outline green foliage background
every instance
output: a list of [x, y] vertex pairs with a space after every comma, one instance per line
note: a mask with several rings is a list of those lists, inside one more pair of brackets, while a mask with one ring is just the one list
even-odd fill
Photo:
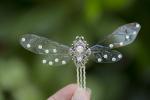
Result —
[[51, 39], [65, 44], [70, 45], [74, 39], [76, 35], [81, 35], [85, 36], [86, 40], [92, 45], [100, 41], [102, 37], [108, 35], [119, 26], [128, 23], [136, 21], [141, 24], [142, 28], [137, 38], [133, 44], [122, 48], [118, 50], [124, 55], [123, 59], [119, 62], [112, 64], [97, 64], [93, 62], [89, 62], [87, 66], [87, 86], [92, 89], [92, 100], [150, 100], [150, 47], [149, 43], [150, 23], [150, 0], [1, 0], [0, 3], [0, 100], [44, 100], [51, 95], [61, 88], [68, 84], [76, 82], [76, 75], [74, 63], [69, 63], [67, 66], [53, 67], [42, 65], [38, 56], [29, 52], [22, 48], [19, 44], [18, 38], [20, 34], [31, 33], [35, 33], [39, 35], [47, 37]]

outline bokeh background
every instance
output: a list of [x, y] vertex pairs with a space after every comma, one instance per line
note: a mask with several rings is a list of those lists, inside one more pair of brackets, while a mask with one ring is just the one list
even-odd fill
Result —
[[150, 0], [0, 0], [0, 100], [44, 100], [51, 95], [61, 88], [68, 84], [76, 82], [76, 73], [74, 64], [71, 62], [65, 66], [55, 67], [46, 66], [41, 64], [40, 57], [26, 50], [19, 45], [19, 41], [18, 39], [19, 35], [27, 33], [34, 33], [51, 39], [70, 46], [76, 35], [83, 35], [89, 43], [91, 45], [92, 45], [100, 41], [102, 37], [106, 36], [108, 34], [112, 33], [115, 29], [121, 25], [132, 22], [138, 22], [141, 24], [142, 28], [137, 38], [134, 43], [128, 46], [118, 49], [124, 56], [122, 60], [116, 63], [112, 64], [97, 64], [94, 62], [89, 62], [87, 65], [87, 86], [92, 89], [92, 100], [150, 100], [150, 47], [149, 43], [150, 31]]

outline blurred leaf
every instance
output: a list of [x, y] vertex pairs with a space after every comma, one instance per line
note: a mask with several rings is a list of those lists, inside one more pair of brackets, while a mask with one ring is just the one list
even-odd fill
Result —
[[88, 22], [93, 22], [97, 21], [100, 17], [102, 12], [101, 1], [99, 0], [86, 0], [85, 3], [85, 15]]
[[28, 83], [27, 82], [28, 74], [27, 76], [27, 71], [25, 67], [24, 63], [23, 63], [18, 59], [15, 58], [9, 61], [1, 60], [0, 61], [0, 82], [2, 83], [0, 83], [4, 89], [9, 89], [7, 90], [11, 89], [15, 89], [18, 88], [24, 84]]
[[4, 99], [3, 95], [0, 89], [0, 100], [4, 100]]
[[55, 66], [43, 65], [41, 62], [37, 63], [36, 62], [40, 60], [38, 60], [35, 62], [35, 66], [36, 66], [32, 76], [34, 76], [33, 79], [36, 83], [40, 87], [45, 91], [48, 91], [52, 93], [59, 87], [60, 88], [66, 85], [71, 83], [75, 83], [76, 81], [76, 75], [75, 66], [71, 64], [70, 63], [65, 65], [59, 66]]
[[103, 100], [104, 96], [104, 84], [103, 83], [98, 81], [94, 76], [89, 76], [87, 73], [87, 85], [89, 89], [90, 87], [92, 94], [92, 100]]
[[28, 85], [30, 86], [26, 86], [19, 89], [14, 92], [14, 96], [15, 100], [43, 100], [44, 99], [41, 92], [35, 87], [33, 86]]
[[106, 9], [114, 10], [118, 10], [117, 11], [122, 9], [125, 8], [126, 8], [133, 3], [131, 2], [135, 0], [103, 0], [104, 4], [106, 7]]

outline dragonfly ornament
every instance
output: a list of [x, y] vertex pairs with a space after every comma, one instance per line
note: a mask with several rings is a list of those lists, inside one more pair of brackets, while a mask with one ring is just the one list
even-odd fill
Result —
[[106, 37], [102, 42], [90, 47], [89, 46], [85, 40], [83, 36], [76, 36], [76, 38], [73, 42], [72, 47], [67, 46], [51, 40], [44, 37], [39, 36], [32, 34], [26, 34], [21, 36], [20, 40], [20, 44], [26, 49], [36, 54], [39, 54], [43, 56], [42, 63], [45, 64], [49, 64], [50, 66], [54, 66], [63, 65], [67, 64], [70, 60], [71, 59], [73, 60], [77, 70], [77, 83], [79, 86], [80, 87], [85, 89], [86, 87], [86, 77], [85, 66], [89, 58], [97, 62], [98, 63], [113, 63], [118, 61], [122, 58], [122, 54], [114, 49], [117, 48], [128, 45], [134, 41], [141, 27], [140, 24], [136, 23], [132, 23], [126, 24], [122, 26], [117, 29], [111, 34]]

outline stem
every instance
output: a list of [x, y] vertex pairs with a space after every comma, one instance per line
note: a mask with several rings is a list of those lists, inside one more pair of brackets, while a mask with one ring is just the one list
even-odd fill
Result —
[[86, 75], [85, 66], [77, 66], [77, 70], [76, 68], [77, 72], [77, 83], [80, 88], [86, 89]]
[[77, 83], [78, 87], [80, 84], [79, 80], [80, 82], [79, 75], [79, 67], [77, 67], [76, 71], [77, 69]]
[[85, 90], [86, 86], [86, 76], [85, 65], [83, 68], [83, 87]]

